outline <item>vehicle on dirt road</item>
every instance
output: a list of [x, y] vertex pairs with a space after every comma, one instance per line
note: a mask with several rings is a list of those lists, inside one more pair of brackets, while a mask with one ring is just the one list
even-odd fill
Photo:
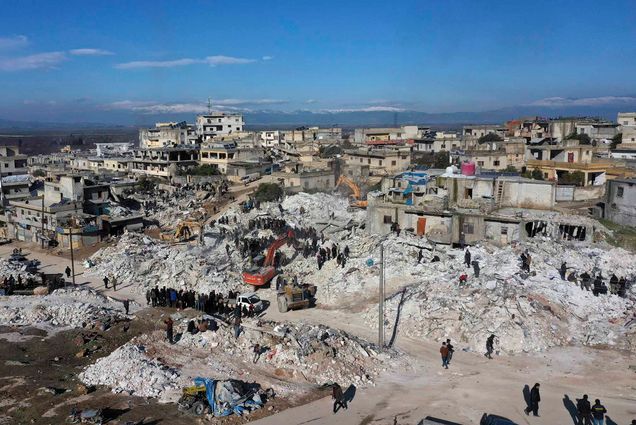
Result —
[[277, 293], [277, 301], [279, 312], [284, 313], [290, 310], [305, 309], [315, 305], [315, 295], [318, 288], [314, 285], [307, 284], [299, 285], [288, 284], [280, 288]]

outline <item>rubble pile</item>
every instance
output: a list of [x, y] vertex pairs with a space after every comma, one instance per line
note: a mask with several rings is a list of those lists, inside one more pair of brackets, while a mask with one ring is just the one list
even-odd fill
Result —
[[[520, 273], [519, 256], [523, 249], [507, 246], [500, 249], [489, 245], [469, 248], [481, 267], [480, 277], [475, 279], [473, 271], [463, 264], [463, 250], [444, 249], [444, 261], [414, 267], [422, 272], [420, 279], [405, 286], [403, 290], [392, 294], [387, 301], [387, 329], [393, 330], [396, 315], [399, 311], [398, 332], [409, 336], [440, 341], [448, 337], [460, 342], [461, 346], [477, 351], [485, 350], [485, 340], [491, 333], [497, 335], [500, 351], [507, 353], [537, 351], [560, 345], [610, 345], [618, 348], [636, 350], [636, 341], [626, 337], [628, 330], [624, 325], [632, 315], [634, 307], [634, 292], [629, 293], [627, 298], [610, 295], [594, 296], [591, 291], [581, 290], [580, 285], [560, 279], [558, 271], [562, 260], [579, 272], [600, 271], [606, 280], [614, 273], [629, 278], [636, 275], [636, 257], [621, 249], [578, 246], [570, 246], [545, 239], [526, 243], [524, 248], [528, 248], [533, 258], [531, 276]], [[377, 311], [370, 307], [364, 317], [371, 327], [377, 324]], [[462, 272], [469, 275], [467, 284], [460, 286], [457, 279]]]
[[285, 371], [286, 376], [290, 376], [297, 381], [321, 384], [332, 382], [350, 382], [358, 386], [368, 386], [389, 361], [396, 361], [398, 353], [392, 350], [379, 351], [376, 345], [342, 331], [321, 325], [285, 322], [281, 323], [269, 322], [261, 322], [259, 327], [254, 324], [246, 327], [238, 339], [234, 338], [232, 329], [223, 326], [215, 332], [206, 332], [194, 334], [184, 333], [177, 345], [209, 349], [215, 352], [221, 351], [227, 356], [249, 362], [253, 359], [253, 348], [255, 344], [265, 347], [259, 360], [260, 366]]
[[92, 290], [71, 288], [56, 289], [52, 294], [44, 296], [23, 296], [19, 295], [0, 297], [0, 325], [45, 326], [77, 328], [116, 317], [124, 317], [124, 308], [120, 302], [112, 301]]
[[224, 292], [235, 289], [240, 283], [239, 275], [228, 260], [223, 241], [212, 237], [206, 237], [206, 246], [176, 245], [167, 244], [136, 233], [128, 232], [121, 236], [115, 245], [101, 249], [90, 258], [94, 266], [87, 270], [87, 274], [98, 276], [115, 276], [119, 284], [132, 285], [135, 292], [142, 293], [156, 285], [179, 289], [192, 289], [198, 292], [208, 292], [212, 290]]
[[3, 258], [0, 258], [0, 278], [8, 277], [13, 275], [15, 279], [19, 275], [24, 279], [33, 278], [35, 280], [36, 276], [30, 273], [26, 272], [26, 262], [22, 263], [16, 262], [11, 262]]
[[181, 384], [178, 371], [168, 367], [158, 361], [147, 356], [145, 346], [134, 344], [129, 342], [115, 350], [109, 355], [98, 360], [93, 364], [84, 369], [79, 375], [79, 379], [87, 385], [102, 385], [110, 387], [114, 393], [124, 392], [141, 397], [160, 397], [166, 390], [178, 388]]

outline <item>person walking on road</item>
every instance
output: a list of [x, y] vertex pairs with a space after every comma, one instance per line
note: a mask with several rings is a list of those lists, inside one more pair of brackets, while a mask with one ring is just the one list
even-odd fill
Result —
[[332, 387], [332, 399], [334, 400], [333, 411], [334, 415], [340, 408], [348, 409], [346, 401], [344, 398], [342, 388], [338, 383], [334, 383]]
[[591, 407], [590, 403], [588, 399], [588, 395], [583, 395], [582, 399], [578, 400], [577, 404], [577, 408], [578, 420], [579, 425], [592, 425], [591, 418]]
[[440, 348], [440, 352], [442, 360], [442, 365], [445, 369], [449, 369], [448, 368], [449, 350], [446, 344], [446, 342], [443, 342], [441, 347]]
[[109, 281], [109, 279], [106, 275], [103, 279], [105, 289], [109, 289], [109, 285], [108, 287]]
[[67, 278], [70, 278], [71, 273], [71, 269], [68, 265], [65, 270], [65, 271]]
[[130, 300], [126, 299], [122, 301], [125, 311], [126, 315], [129, 315]]
[[494, 343], [495, 335], [491, 334], [487, 339], [486, 343], [486, 347], [487, 351], [485, 355], [487, 357], [492, 360], [492, 354], [494, 350]]
[[446, 345], [449, 351], [448, 360], [447, 359], [447, 364], [450, 364], [451, 361], [453, 356], [454, 351], [454, 347], [451, 343], [451, 339], [447, 339], [446, 341]]
[[530, 392], [530, 402], [529, 406], [524, 409], [527, 416], [531, 411], [533, 414], [533, 416], [538, 417], [539, 402], [541, 401], [539, 392], [540, 384], [536, 382]]
[[602, 405], [599, 399], [596, 399], [594, 404], [591, 409], [592, 416], [593, 422], [594, 425], [604, 425], [604, 417], [607, 412], [606, 408]]

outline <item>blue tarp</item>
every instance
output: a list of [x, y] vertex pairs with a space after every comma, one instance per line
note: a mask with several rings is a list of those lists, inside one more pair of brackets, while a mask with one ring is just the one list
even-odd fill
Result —
[[[197, 377], [193, 379], [194, 384], [198, 386], [205, 386], [206, 390], [206, 397], [211, 408], [214, 416], [219, 417], [227, 416], [233, 413], [241, 416], [245, 410], [252, 410], [263, 406], [257, 394], [245, 396], [232, 391], [233, 387], [231, 381], [219, 381], [207, 378]], [[217, 390], [217, 385], [220, 386]], [[217, 393], [219, 397], [217, 400]]]

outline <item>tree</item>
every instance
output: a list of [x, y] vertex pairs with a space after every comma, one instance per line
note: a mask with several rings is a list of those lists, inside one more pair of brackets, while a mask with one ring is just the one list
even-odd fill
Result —
[[283, 190], [278, 184], [274, 183], [260, 183], [254, 195], [257, 200], [261, 202], [269, 202], [277, 200], [283, 197]]
[[434, 155], [433, 164], [433, 168], [444, 169], [450, 165], [450, 153], [447, 151], [439, 151], [441, 152], [436, 152]]
[[34, 177], [44, 177], [46, 176], [46, 172], [44, 170], [40, 169], [37, 169], [33, 171], [32, 174]]
[[517, 168], [511, 165], [508, 165], [504, 171], [505, 172], [514, 173], [518, 173], [518, 172]]
[[585, 182], [585, 174], [580, 171], [575, 171], [573, 172], [569, 172], [559, 176], [558, 182], [564, 184], [571, 184], [579, 186], [583, 186]]
[[489, 142], [494, 142], [503, 141], [503, 138], [502, 138], [498, 135], [494, 133], [489, 133], [483, 136], [482, 136], [478, 139], [478, 143], [481, 144]]
[[592, 140], [591, 140], [590, 136], [584, 133], [579, 133], [573, 132], [566, 137], [567, 140], [578, 140], [580, 144], [584, 145], [588, 145], [592, 144]]
[[538, 169], [533, 169], [531, 173], [531, 178], [537, 180], [544, 180], [543, 173]]
[[611, 138], [612, 142], [610, 146], [611, 149], [616, 149], [617, 145], [621, 143], [622, 143], [622, 138], [623, 134], [622, 133], [617, 133], [612, 139]]

